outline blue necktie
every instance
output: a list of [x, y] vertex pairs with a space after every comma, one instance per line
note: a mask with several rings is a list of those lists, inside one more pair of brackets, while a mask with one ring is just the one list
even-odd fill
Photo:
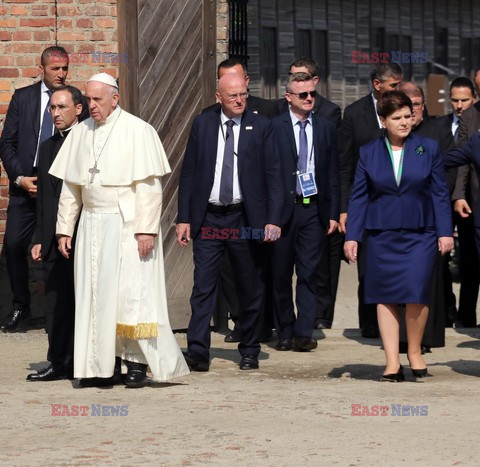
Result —
[[47, 90], [48, 95], [49, 99], [45, 108], [43, 116], [41, 129], [39, 139], [39, 144], [48, 139], [52, 136], [53, 132], [53, 121], [51, 113], [48, 110], [50, 103], [50, 98], [52, 94], [52, 90]]
[[224, 153], [220, 185], [219, 200], [224, 205], [228, 205], [232, 203], [233, 197], [233, 179], [234, 157], [234, 136], [232, 127], [236, 123], [232, 120], [228, 120], [225, 124], [227, 128], [226, 132], [225, 141]]
[[[307, 119], [306, 121], [299, 121], [296, 123], [300, 126], [299, 139], [299, 148], [297, 168], [300, 174], [305, 173], [307, 170], [308, 146], [306, 131], [305, 129], [307, 124], [309, 123]], [[296, 185], [297, 194], [301, 196], [302, 192], [300, 184], [297, 177], [297, 187]]]

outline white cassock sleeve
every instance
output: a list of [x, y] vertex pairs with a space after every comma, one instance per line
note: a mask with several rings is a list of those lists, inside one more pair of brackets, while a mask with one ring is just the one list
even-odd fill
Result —
[[160, 229], [160, 225], [162, 204], [162, 187], [160, 177], [153, 176], [141, 181], [135, 182], [135, 207], [134, 230], [134, 234], [151, 234], [158, 235]]
[[72, 237], [74, 232], [75, 226], [82, 207], [82, 197], [81, 192], [82, 188], [81, 186], [64, 181], [59, 201], [56, 228], [56, 234], [66, 236]]

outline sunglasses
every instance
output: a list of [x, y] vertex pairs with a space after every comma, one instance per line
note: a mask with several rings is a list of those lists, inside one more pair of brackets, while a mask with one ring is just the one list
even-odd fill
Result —
[[310, 94], [310, 97], [315, 98], [317, 94], [316, 90], [315, 90], [308, 92], [309, 91], [299, 93], [289, 92], [289, 94], [293, 94], [298, 96], [300, 99], [305, 100]]

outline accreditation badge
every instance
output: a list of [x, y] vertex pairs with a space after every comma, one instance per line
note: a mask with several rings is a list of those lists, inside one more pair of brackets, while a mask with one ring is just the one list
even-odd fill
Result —
[[306, 172], [304, 173], [298, 174], [299, 183], [301, 188], [302, 194], [304, 198], [307, 198], [317, 194], [317, 189], [315, 181], [314, 172]]

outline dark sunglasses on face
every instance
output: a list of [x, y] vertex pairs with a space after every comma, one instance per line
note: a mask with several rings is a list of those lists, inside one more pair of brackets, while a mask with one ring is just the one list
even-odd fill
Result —
[[289, 94], [293, 94], [298, 96], [299, 98], [303, 100], [307, 99], [308, 95], [310, 95], [310, 97], [315, 98], [317, 94], [316, 90], [315, 90], [308, 92], [309, 91], [299, 93], [289, 92]]

